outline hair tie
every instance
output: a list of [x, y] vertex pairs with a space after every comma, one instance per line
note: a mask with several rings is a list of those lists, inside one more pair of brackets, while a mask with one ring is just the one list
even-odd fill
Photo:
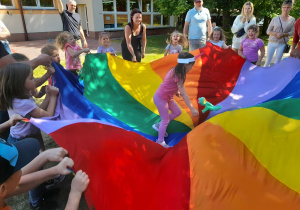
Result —
[[178, 58], [177, 62], [183, 64], [188, 64], [192, 62], [195, 62], [195, 57], [191, 57], [193, 58]]

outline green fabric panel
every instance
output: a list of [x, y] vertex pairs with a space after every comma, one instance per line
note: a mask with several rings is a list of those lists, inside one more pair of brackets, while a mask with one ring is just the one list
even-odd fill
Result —
[[300, 120], [300, 99], [298, 98], [291, 98], [289, 99], [277, 100], [268, 102], [254, 106], [255, 107], [262, 107], [273, 110], [274, 111], [282, 115], [296, 120]]
[[[107, 60], [107, 54], [88, 54], [85, 58], [85, 62], [83, 68], [83, 72], [81, 77], [84, 81], [84, 96], [93, 103], [114, 117], [135, 129], [149, 135], [156, 136], [157, 132], [151, 127], [154, 123], [159, 121], [159, 116], [151, 111], [143, 105], [137, 101], [118, 83], [110, 72]], [[176, 121], [171, 121], [166, 132], [172, 133], [185, 132], [189, 132], [191, 129], [183, 123]]]

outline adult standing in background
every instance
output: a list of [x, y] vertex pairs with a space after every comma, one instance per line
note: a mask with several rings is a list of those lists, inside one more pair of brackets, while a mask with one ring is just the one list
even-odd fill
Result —
[[71, 0], [69, 1], [67, 5], [68, 9], [66, 10], [64, 10], [63, 5], [61, 0], [55, 0], [57, 7], [58, 10], [61, 16], [62, 21], [63, 25], [63, 31], [66, 31], [72, 34], [77, 41], [76, 41], [79, 46], [82, 46], [81, 42], [81, 38], [82, 40], [84, 45], [84, 49], [88, 47], [87, 43], [81, 24], [81, 19], [79, 14], [75, 12], [76, 8], [77, 5], [75, 1]]
[[8, 54], [11, 54], [11, 51], [9, 47], [9, 42], [7, 40], [8, 37], [10, 37], [10, 33], [9, 31], [3, 22], [0, 19], [0, 39], [3, 45], [3, 46]]
[[273, 18], [270, 23], [267, 30], [267, 34], [269, 35], [269, 39], [267, 51], [267, 55], [264, 67], [268, 67], [270, 64], [272, 60], [274, 54], [276, 49], [275, 64], [276, 64], [280, 62], [282, 58], [283, 54], [286, 44], [289, 40], [289, 36], [292, 36], [294, 33], [295, 18], [291, 16], [289, 16], [290, 11], [293, 5], [292, 0], [285, 0], [283, 3], [281, 8], [282, 12], [280, 16], [276, 17]]
[[122, 51], [122, 55], [123, 59], [135, 62], [141, 62], [141, 58], [145, 58], [146, 40], [146, 25], [142, 23], [142, 13], [139, 9], [135, 8], [131, 11], [130, 18], [130, 22], [126, 25], [124, 30], [125, 32], [125, 37], [122, 42], [121, 45]]
[[206, 41], [208, 41], [210, 36], [212, 32], [211, 18], [210, 13], [208, 9], [203, 7], [203, 0], [194, 0], [194, 8], [188, 11], [185, 21], [184, 30], [183, 29], [184, 35], [185, 35], [189, 34], [188, 39], [189, 37], [189, 51], [194, 51], [192, 50], [198, 49], [205, 46], [206, 45]]
[[241, 41], [247, 36], [247, 30], [250, 25], [256, 24], [256, 19], [253, 15], [254, 10], [253, 3], [249, 1], [244, 4], [240, 15], [237, 16], [234, 21], [233, 25], [231, 29], [232, 33], [234, 34], [232, 44], [232, 49], [237, 53], [240, 46]]
[[[300, 60], [300, 44], [299, 40], [300, 34], [300, 18], [298, 18], [295, 24], [294, 29], [293, 43], [290, 55], [291, 55], [291, 57], [299, 58]], [[296, 49], [297, 44], [298, 46]]]

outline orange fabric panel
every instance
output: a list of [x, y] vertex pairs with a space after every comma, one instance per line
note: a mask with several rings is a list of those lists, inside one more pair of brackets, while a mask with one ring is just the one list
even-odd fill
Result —
[[268, 209], [277, 210], [289, 209], [290, 210], [299, 209], [300, 203], [300, 197], [298, 193], [292, 190], [276, 179], [259, 163], [255, 157], [240, 140], [231, 134], [226, 132], [221, 126], [214, 125], [208, 122], [206, 122], [197, 127], [187, 135], [191, 174], [191, 192], [190, 209], [229, 210], [264, 210]]

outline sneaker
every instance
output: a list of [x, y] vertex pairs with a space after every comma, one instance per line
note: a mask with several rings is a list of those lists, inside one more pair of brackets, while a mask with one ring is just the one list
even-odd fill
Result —
[[58, 203], [55, 201], [48, 201], [43, 198], [34, 206], [30, 203], [30, 208], [33, 210], [58, 210], [59, 208]]
[[45, 186], [46, 190], [50, 190], [56, 185], [60, 183], [64, 180], [65, 176], [63, 175], [58, 175], [56, 176], [52, 179], [51, 179], [45, 183]]
[[[159, 132], [159, 130], [160, 122], [154, 124], [153, 123], [152, 128], [158, 132]], [[168, 137], [168, 133], [166, 131], [165, 134], [164, 138], [165, 136], [165, 138]]]
[[165, 141], [161, 142], [156, 142], [165, 148], [168, 148], [171, 147], [167, 145]]

